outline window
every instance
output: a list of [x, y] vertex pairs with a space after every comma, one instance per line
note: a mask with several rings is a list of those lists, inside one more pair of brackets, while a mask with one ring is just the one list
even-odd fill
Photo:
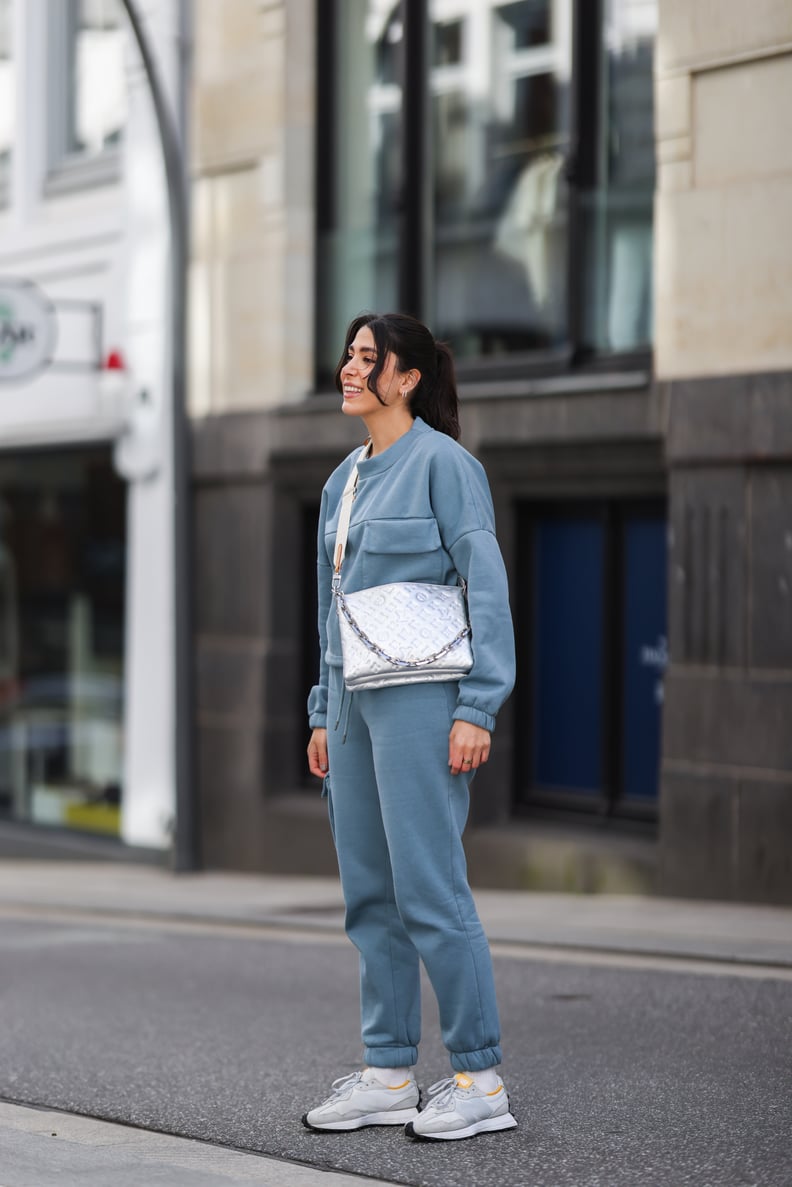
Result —
[[[569, 5], [548, 0], [526, 0], [508, 4], [464, 4], [459, 53], [456, 62], [436, 65], [429, 79], [432, 139], [429, 167], [433, 205], [434, 247], [431, 271], [429, 318], [437, 335], [452, 342], [458, 357], [497, 354], [515, 350], [557, 348], [565, 339], [567, 244], [563, 163], [569, 144]], [[434, 44], [447, 41], [442, 16], [449, 4], [436, 0], [429, 7]]]
[[117, 151], [122, 141], [127, 113], [127, 96], [124, 58], [126, 34], [126, 21], [121, 0], [50, 0], [51, 27], [52, 87], [50, 152], [54, 186], [58, 189], [112, 180], [118, 175]]
[[363, 309], [400, 307], [422, 316], [452, 345], [459, 360], [532, 360], [556, 366], [596, 355], [647, 350], [650, 345], [651, 234], [654, 175], [652, 72], [657, 0], [521, 0], [509, 3], [487, 0], [325, 0], [319, 5], [318, 290], [317, 332], [320, 379], [332, 373], [347, 321]]
[[123, 748], [123, 673], [126, 524], [124, 483], [115, 475], [107, 448], [19, 453], [0, 458], [0, 815], [23, 821], [115, 834], [119, 831]]
[[665, 512], [661, 502], [532, 505], [521, 510], [520, 555], [524, 558], [516, 618], [519, 638], [520, 680], [517, 686], [520, 746], [528, 745], [529, 759], [516, 764], [524, 780], [517, 794], [521, 803], [641, 816], [651, 812], [658, 790], [663, 676], [667, 660]]
[[338, 5], [319, 4], [319, 49], [324, 87], [336, 115], [323, 129], [319, 146], [319, 182], [317, 195], [320, 221], [324, 228], [319, 241], [319, 269], [324, 283], [323, 315], [318, 324], [318, 350], [323, 373], [333, 374], [347, 323], [355, 313], [365, 308], [393, 308], [397, 303], [397, 242], [401, 193], [402, 91], [400, 57], [404, 33], [399, 4], [377, 0], [346, 0]]
[[10, 204], [11, 171], [15, 126], [15, 95], [16, 85], [13, 42], [13, 7], [12, 0], [0, 0], [0, 209]]
[[596, 66], [599, 76], [599, 112], [596, 122], [591, 118], [587, 132], [589, 143], [596, 147], [596, 155], [582, 154], [579, 193], [583, 267], [585, 280], [580, 344], [591, 353], [647, 349], [651, 341], [651, 304], [652, 210], [655, 179], [652, 66], [654, 38], [657, 26], [657, 0], [605, 0], [600, 56]]

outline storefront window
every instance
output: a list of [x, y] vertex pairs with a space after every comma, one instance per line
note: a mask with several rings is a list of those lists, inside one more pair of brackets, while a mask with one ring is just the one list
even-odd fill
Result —
[[114, 473], [107, 450], [86, 449], [0, 457], [0, 813], [15, 820], [114, 834], [119, 832], [122, 777], [125, 529], [125, 487]]
[[13, 7], [12, 0], [0, 0], [0, 209], [9, 205], [10, 201], [11, 170], [15, 127], [15, 96], [16, 84], [13, 47]]
[[435, 45], [446, 46], [454, 29], [459, 51], [454, 61], [441, 61], [432, 71], [434, 230], [435, 251], [432, 322], [440, 336], [451, 341], [458, 357], [558, 346], [566, 336], [567, 211], [563, 165], [569, 139], [570, 16], [568, 0], [522, 0], [518, 3], [494, 4], [487, 0], [454, 6], [464, 10], [464, 18], [446, 24], [447, 2], [432, 0], [431, 13]]

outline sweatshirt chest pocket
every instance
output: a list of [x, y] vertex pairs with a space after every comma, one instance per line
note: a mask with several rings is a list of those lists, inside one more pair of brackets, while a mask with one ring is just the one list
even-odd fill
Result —
[[361, 545], [362, 577], [365, 586], [404, 581], [441, 582], [443, 569], [443, 550], [437, 523], [433, 518], [404, 518], [384, 520], [370, 520], [365, 523]]

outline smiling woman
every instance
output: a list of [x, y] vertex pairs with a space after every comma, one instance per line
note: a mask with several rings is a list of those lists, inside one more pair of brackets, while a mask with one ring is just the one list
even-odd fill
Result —
[[[360, 953], [362, 1034], [367, 1068], [335, 1082], [330, 1098], [303, 1117], [308, 1128], [335, 1131], [404, 1123], [409, 1137], [449, 1140], [515, 1127], [506, 1091], [495, 1069], [501, 1060], [500, 1031], [489, 949], [467, 881], [462, 841], [474, 773], [488, 760], [495, 719], [514, 682], [514, 649], [505, 570], [495, 536], [491, 496], [482, 466], [461, 447], [452, 354], [423, 324], [404, 314], [367, 314], [350, 323], [335, 376], [344, 415], [361, 417], [370, 436], [364, 451], [356, 450], [332, 474], [323, 491], [318, 537], [320, 674], [309, 700], [309, 768], [324, 784], [347, 910], [347, 932]], [[438, 677], [436, 670], [410, 682], [360, 688], [345, 669], [332, 591], [343, 605], [338, 574], [343, 561], [346, 596], [374, 586], [419, 589], [422, 597], [439, 583], [443, 596], [465, 583], [474, 648], [472, 666], [456, 664]], [[413, 1071], [420, 1033], [419, 963], [422, 959], [437, 996], [442, 1029], [455, 1077], [438, 1082], [433, 1100], [418, 1114], [419, 1095]], [[406, 623], [390, 612], [389, 630], [404, 635]]]

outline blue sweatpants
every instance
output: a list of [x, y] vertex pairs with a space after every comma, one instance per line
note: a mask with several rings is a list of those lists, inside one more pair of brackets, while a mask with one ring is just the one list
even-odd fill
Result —
[[340, 669], [330, 669], [328, 722], [329, 774], [325, 785], [346, 907], [346, 932], [360, 953], [362, 1035], [367, 1065], [383, 1067], [410, 1066], [417, 1061], [421, 1022], [419, 960], [423, 961], [438, 1001], [442, 1034], [455, 1071], [478, 1071], [501, 1063], [500, 1032], [489, 947], [468, 884], [461, 836], [468, 816], [470, 774], [451, 775], [448, 765], [448, 738], [457, 697], [457, 683], [428, 683], [349, 693], [344, 689]]

